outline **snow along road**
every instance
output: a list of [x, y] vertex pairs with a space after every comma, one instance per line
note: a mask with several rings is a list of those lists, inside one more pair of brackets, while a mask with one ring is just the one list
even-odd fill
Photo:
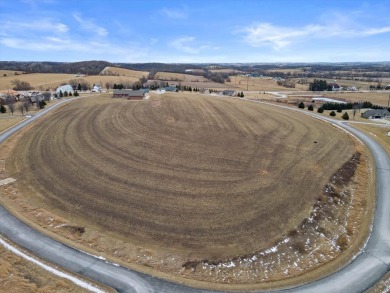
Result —
[[[376, 213], [370, 238], [362, 252], [347, 265], [331, 275], [315, 282], [289, 289], [273, 291], [284, 293], [307, 292], [362, 292], [373, 285], [390, 270], [390, 158], [380, 145], [366, 135], [354, 129], [345, 123], [320, 117], [349, 131], [361, 139], [370, 148], [376, 163], [376, 192], [377, 200]], [[0, 233], [5, 237], [36, 255], [65, 269], [99, 282], [115, 289], [119, 292], [169, 292], [217, 292], [193, 288], [160, 279], [116, 265], [63, 244], [33, 229], [12, 215], [0, 205]], [[42, 111], [33, 117], [19, 124], [0, 135], [0, 143], [4, 142], [8, 137], [23, 127], [66, 101], [64, 101]]]

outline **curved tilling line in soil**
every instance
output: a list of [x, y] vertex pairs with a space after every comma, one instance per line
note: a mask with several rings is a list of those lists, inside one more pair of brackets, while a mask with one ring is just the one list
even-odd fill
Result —
[[[388, 155], [378, 143], [362, 133], [343, 123], [321, 118], [327, 121], [340, 126], [357, 136], [369, 147], [375, 159], [377, 178], [376, 184], [377, 200], [376, 214], [370, 238], [364, 250], [350, 263], [337, 272], [318, 281], [291, 289], [281, 290], [276, 292], [361, 292], [370, 287], [389, 271], [390, 255], [390, 214], [386, 211], [390, 210], [390, 180], [390, 160]], [[66, 269], [102, 283], [121, 292], [212, 292], [205, 290], [197, 289], [163, 280], [110, 263], [63, 244], [34, 230], [0, 206], [0, 233], [15, 243], [29, 250], [35, 254]], [[48, 111], [60, 105], [58, 104], [43, 111], [29, 120], [21, 123], [0, 135], [0, 143], [4, 142], [9, 136]]]

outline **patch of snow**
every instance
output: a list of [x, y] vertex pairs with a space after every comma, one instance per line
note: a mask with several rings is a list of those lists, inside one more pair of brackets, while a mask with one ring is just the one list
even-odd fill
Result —
[[84, 253], [96, 258], [101, 260], [105, 260], [107, 259], [101, 256], [97, 256], [84, 251], [81, 251]]
[[317, 101], [331, 102], [334, 103], [346, 104], [346, 102], [341, 101], [329, 98], [321, 97], [314, 97], [316, 98], [312, 98], [312, 100]]
[[65, 273], [48, 265], [47, 265], [36, 259], [24, 253], [18, 249], [12, 246], [0, 238], [0, 244], [2, 245], [8, 250], [23, 258], [24, 259], [29, 261], [35, 264], [49, 272], [62, 278], [68, 279], [69, 280], [79, 286], [92, 292], [100, 293], [104, 293], [107, 291], [104, 291], [80, 279]]

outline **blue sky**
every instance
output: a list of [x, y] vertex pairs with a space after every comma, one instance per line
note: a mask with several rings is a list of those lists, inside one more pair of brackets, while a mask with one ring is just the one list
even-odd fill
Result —
[[368, 1], [335, 1], [331, 0], [291, 1], [252, 0], [232, 1], [226, 0], [168, 1], [146, 0], [142, 1], [96, 0], [0, 0], [0, 61], [63, 61], [104, 60], [112, 62], [168, 62], [173, 63], [232, 62], [299, 62], [390, 61], [390, 0]]

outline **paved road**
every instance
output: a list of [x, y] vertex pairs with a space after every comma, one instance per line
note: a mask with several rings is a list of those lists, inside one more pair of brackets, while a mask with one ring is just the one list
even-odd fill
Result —
[[[0, 205], [0, 233], [8, 239], [29, 250], [34, 254], [59, 266], [116, 289], [119, 292], [190, 292], [216, 292], [197, 289], [152, 277], [148, 275], [130, 270], [105, 261], [58, 242], [34, 230], [13, 216]], [[298, 292], [361, 292], [375, 284], [390, 268], [390, 161], [389, 157], [382, 147], [370, 138], [342, 122], [336, 122], [332, 120], [331, 122], [351, 132], [360, 138], [363, 142], [367, 144], [374, 156], [376, 162], [377, 182], [377, 202], [376, 215], [371, 236], [363, 252], [356, 257], [352, 262], [337, 272], [316, 282], [290, 289], [282, 290], [276, 290], [275, 292], [293, 293]], [[0, 143], [22, 127], [45, 113], [49, 109], [41, 112], [29, 120], [18, 125], [13, 129], [0, 135]], [[56, 104], [53, 108], [60, 105]]]

